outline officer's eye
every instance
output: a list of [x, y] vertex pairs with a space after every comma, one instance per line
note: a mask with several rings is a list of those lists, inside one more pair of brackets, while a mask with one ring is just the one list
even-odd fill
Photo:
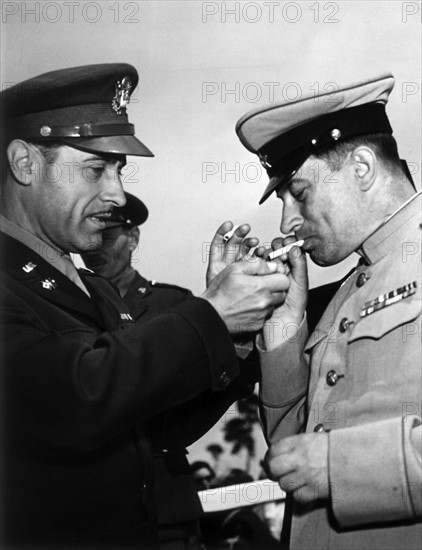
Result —
[[296, 200], [299, 201], [303, 199], [305, 195], [306, 189], [307, 188], [303, 188], [303, 189], [293, 192], [291, 192], [292, 197]]
[[106, 167], [105, 163], [104, 165], [90, 165], [86, 167], [85, 171], [86, 179], [88, 179], [88, 181], [96, 181], [100, 179], [103, 175], [106, 168]]

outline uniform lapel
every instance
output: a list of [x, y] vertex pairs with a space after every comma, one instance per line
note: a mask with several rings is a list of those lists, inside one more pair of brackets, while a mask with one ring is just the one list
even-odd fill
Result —
[[1, 234], [1, 254], [3, 269], [9, 273], [13, 278], [44, 299], [59, 306], [63, 309], [94, 319], [99, 326], [103, 324], [99, 313], [92, 300], [75, 284], [41, 256], [20, 242], [4, 234]]

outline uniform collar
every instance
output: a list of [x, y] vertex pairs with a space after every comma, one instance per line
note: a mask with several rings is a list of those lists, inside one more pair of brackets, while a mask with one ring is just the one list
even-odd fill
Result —
[[20, 242], [37, 254], [68, 278], [89, 296], [89, 293], [79, 276], [77, 270], [72, 261], [69, 254], [45, 242], [33, 234], [19, 226], [2, 215], [0, 215], [0, 231]]
[[370, 235], [357, 251], [368, 265], [375, 263], [388, 254], [394, 245], [402, 242], [405, 233], [408, 229], [408, 224], [411, 219], [420, 215], [421, 209], [421, 191], [414, 195], [389, 217], [382, 224], [375, 232]]

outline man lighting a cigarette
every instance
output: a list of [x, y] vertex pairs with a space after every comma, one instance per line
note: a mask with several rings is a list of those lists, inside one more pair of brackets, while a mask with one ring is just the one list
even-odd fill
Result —
[[[153, 548], [158, 545], [153, 496], [151, 438], [156, 435], [163, 441], [184, 428], [171, 413], [158, 434], [145, 434], [146, 422], [206, 392], [226, 390], [239, 375], [240, 366], [231, 334], [247, 326], [261, 327], [274, 308], [282, 302], [290, 280], [273, 263], [239, 261], [226, 266], [225, 253], [211, 258], [209, 286], [200, 297], [191, 297], [142, 324], [135, 323], [129, 309], [109, 282], [93, 273], [77, 270], [68, 255], [100, 248], [106, 223], [115, 209], [126, 204], [120, 176], [127, 155], [152, 156], [151, 151], [135, 137], [127, 112], [131, 94], [138, 84], [138, 72], [130, 64], [116, 63], [77, 67], [50, 72], [5, 89], [0, 96], [3, 118], [2, 136], [1, 243], [2, 260], [0, 286], [3, 421], [2, 426], [2, 539], [3, 547], [76, 548]], [[249, 228], [242, 225], [227, 245], [231, 250], [249, 246], [241, 243]], [[221, 245], [231, 223], [222, 225], [212, 244]]]
[[[274, 242], [273, 248], [301, 239], [304, 247], [294, 246], [286, 255], [290, 284], [284, 303], [276, 308], [264, 327], [261, 345], [262, 376], [261, 397], [266, 436], [271, 445], [266, 459], [269, 472], [294, 499], [290, 549], [346, 550], [419, 549], [422, 541], [421, 406], [421, 193], [416, 193], [397, 152], [397, 148], [385, 110], [395, 80], [388, 74], [340, 88], [336, 92], [257, 109], [241, 118], [236, 127], [242, 144], [259, 156], [271, 179], [261, 202], [274, 193], [282, 202], [281, 232], [289, 238]], [[358, 265], [334, 296], [312, 334], [308, 337], [305, 313], [308, 288], [305, 252], [319, 266], [335, 265], [356, 251], [360, 257]]]
[[[152, 434], [155, 477], [154, 493], [157, 510], [157, 519], [161, 550], [177, 548], [201, 549], [199, 520], [203, 513], [194, 480], [191, 474], [185, 446], [197, 440], [215, 424], [234, 401], [251, 393], [259, 376], [259, 364], [255, 352], [241, 365], [241, 374], [222, 392], [204, 392], [195, 400], [189, 401], [177, 411], [184, 414], [179, 423], [184, 425], [182, 431], [190, 437], [174, 432], [172, 445], [158, 437], [161, 432], [165, 433], [161, 425], [161, 416], [152, 419], [145, 424], [146, 431]], [[125, 191], [126, 205], [115, 209], [107, 220], [102, 239], [102, 248], [81, 254], [85, 265], [96, 273], [108, 279], [117, 287], [135, 322], [144, 323], [192, 297], [192, 293], [183, 287], [146, 280], [133, 266], [133, 255], [139, 245], [140, 227], [148, 219], [148, 209], [140, 199]], [[226, 240], [239, 238], [233, 229]]]

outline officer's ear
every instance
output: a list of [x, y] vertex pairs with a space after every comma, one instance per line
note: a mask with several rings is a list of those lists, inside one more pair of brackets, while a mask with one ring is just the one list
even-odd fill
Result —
[[363, 191], [368, 191], [375, 182], [379, 168], [376, 155], [370, 147], [364, 146], [358, 146], [353, 152], [351, 157], [353, 170], [355, 178], [359, 184], [359, 188]]
[[140, 233], [139, 226], [135, 226], [129, 230], [129, 250], [134, 251], [137, 247], [139, 243]]
[[25, 141], [17, 139], [10, 142], [7, 148], [7, 157], [11, 173], [17, 182], [23, 185], [30, 185], [35, 179], [39, 179], [40, 174], [41, 158], [36, 149]]

